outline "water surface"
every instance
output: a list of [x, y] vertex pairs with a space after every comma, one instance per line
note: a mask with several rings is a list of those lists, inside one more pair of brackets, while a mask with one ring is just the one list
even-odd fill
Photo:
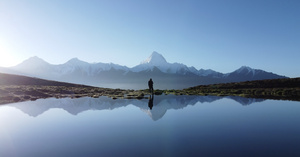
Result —
[[30, 157], [35, 156], [184, 156], [188, 155], [201, 156], [300, 156], [300, 102], [251, 99], [236, 97], [199, 96], [179, 96], [169, 95], [167, 96], [156, 96], [152, 100], [137, 100], [119, 99], [115, 100], [105, 97], [96, 98], [62, 99], [43, 99], [0, 106], [0, 156]]

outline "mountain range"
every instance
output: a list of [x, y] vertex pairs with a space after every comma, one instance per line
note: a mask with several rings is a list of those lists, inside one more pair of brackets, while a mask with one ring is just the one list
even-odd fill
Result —
[[267, 79], [287, 78], [283, 76], [269, 72], [244, 66], [230, 73], [222, 73], [209, 69], [200, 69], [198, 70], [194, 67], [189, 67], [180, 63], [170, 63], [160, 54], [154, 51], [149, 57], [138, 65], [131, 68], [111, 63], [89, 63], [82, 61], [77, 58], [72, 59], [63, 64], [55, 65], [49, 63], [38, 57], [32, 57], [15, 66], [7, 68], [0, 68], [0, 72], [7, 73], [29, 76], [52, 80], [81, 84], [111, 88], [138, 89], [143, 89], [147, 88], [147, 82], [151, 77], [154, 81], [154, 88], [163, 89], [180, 89], [187, 88], [192, 86], [201, 85], [221, 83], [247, 81]]

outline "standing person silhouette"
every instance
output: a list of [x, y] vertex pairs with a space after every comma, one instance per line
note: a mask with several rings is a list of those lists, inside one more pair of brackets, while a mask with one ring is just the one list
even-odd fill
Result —
[[151, 77], [149, 81], [148, 80], [149, 91], [153, 96], [153, 82]]

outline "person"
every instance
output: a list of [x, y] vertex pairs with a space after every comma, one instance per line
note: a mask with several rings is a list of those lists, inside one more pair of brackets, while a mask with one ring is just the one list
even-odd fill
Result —
[[149, 81], [148, 80], [149, 91], [152, 95], [153, 93], [153, 82], [151, 77]]

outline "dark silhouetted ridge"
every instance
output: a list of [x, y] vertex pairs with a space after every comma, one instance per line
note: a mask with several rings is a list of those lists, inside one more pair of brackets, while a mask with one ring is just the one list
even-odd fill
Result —
[[34, 85], [51, 86], [58, 86], [75, 87], [88, 87], [88, 86], [76, 84], [62, 82], [46, 80], [37, 78], [29, 77], [25, 76], [17, 75], [10, 74], [0, 73], [0, 85]]

